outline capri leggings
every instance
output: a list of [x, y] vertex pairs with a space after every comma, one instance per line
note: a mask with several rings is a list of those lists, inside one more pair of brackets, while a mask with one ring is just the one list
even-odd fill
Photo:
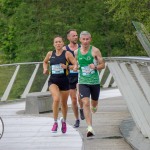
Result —
[[79, 89], [80, 97], [81, 99], [86, 97], [90, 98], [91, 95], [91, 99], [97, 101], [98, 101], [100, 92], [100, 84], [93, 85], [85, 84], [79, 84]]

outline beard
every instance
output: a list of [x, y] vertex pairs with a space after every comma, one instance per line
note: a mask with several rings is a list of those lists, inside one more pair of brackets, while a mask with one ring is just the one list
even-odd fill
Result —
[[72, 41], [73, 44], [77, 44], [77, 39], [76, 41]]

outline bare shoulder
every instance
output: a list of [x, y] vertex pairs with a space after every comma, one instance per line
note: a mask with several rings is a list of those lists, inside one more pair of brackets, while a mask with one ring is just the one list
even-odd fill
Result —
[[67, 50], [65, 45], [62, 49], [65, 50]]
[[49, 51], [47, 54], [48, 57], [50, 58], [52, 54], [52, 51]]
[[68, 56], [69, 57], [73, 56], [71, 52], [70, 51], [66, 51], [65, 55], [68, 60]]
[[105, 66], [105, 62], [102, 56], [100, 49], [97, 48], [93, 46], [92, 51], [92, 56], [98, 60], [99, 67], [98, 65], [99, 68], [97, 69], [100, 70], [104, 68]]
[[49, 51], [46, 55], [46, 56], [44, 60], [46, 62], [49, 60], [52, 54], [52, 51]]
[[94, 46], [92, 48], [92, 52], [97, 53], [95, 52], [100, 52], [100, 49]]
[[92, 48], [92, 53], [93, 57], [98, 56], [102, 57], [101, 56], [101, 52], [100, 49], [94, 46]]
[[77, 48], [74, 52], [75, 57], [76, 56], [78, 52], [78, 50]]

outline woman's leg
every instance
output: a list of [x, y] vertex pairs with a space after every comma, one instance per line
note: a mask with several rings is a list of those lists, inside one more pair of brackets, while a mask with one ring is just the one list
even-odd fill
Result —
[[57, 85], [53, 84], [51, 84], [49, 88], [49, 90], [52, 96], [53, 100], [53, 104], [52, 108], [53, 110], [53, 114], [54, 120], [57, 120], [59, 111], [60, 96], [60, 91]]
[[66, 121], [67, 115], [68, 107], [67, 103], [69, 94], [69, 90], [65, 91], [62, 91], [60, 92], [61, 96], [61, 109], [64, 121], [65, 119]]

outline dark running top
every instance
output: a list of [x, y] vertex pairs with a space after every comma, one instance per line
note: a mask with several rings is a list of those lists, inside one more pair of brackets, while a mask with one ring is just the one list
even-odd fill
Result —
[[62, 68], [60, 64], [62, 63], [63, 64], [67, 65], [68, 63], [68, 62], [65, 55], [66, 51], [63, 51], [61, 55], [60, 56], [56, 56], [56, 51], [55, 49], [52, 53], [52, 55], [49, 60], [50, 62], [50, 69], [51, 77], [66, 77], [68, 74], [68, 70]]
[[[66, 50], [72, 53], [75, 58], [74, 51], [70, 49], [68, 45], [66, 45]], [[82, 45], [78, 44], [78, 48], [82, 47], [80, 46]]]
[[[74, 76], [78, 76], [78, 72], [74, 72], [73, 70], [69, 70], [69, 77]], [[66, 45], [66, 50], [72, 53], [75, 58], [74, 51], [70, 49], [68, 45]], [[78, 48], [82, 47], [80, 46], [82, 45], [78, 44]], [[70, 62], [69, 65], [72, 65]]]

